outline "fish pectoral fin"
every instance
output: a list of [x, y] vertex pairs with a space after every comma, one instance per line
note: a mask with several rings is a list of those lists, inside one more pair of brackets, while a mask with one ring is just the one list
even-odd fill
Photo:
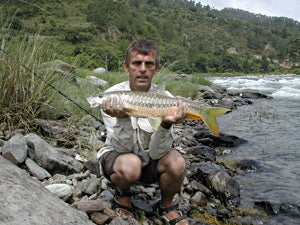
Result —
[[124, 108], [125, 113], [129, 115], [137, 115], [138, 114], [138, 110], [130, 108]]
[[187, 113], [185, 119], [194, 120], [201, 120], [201, 116], [195, 115], [196, 114], [191, 114]]
[[150, 117], [148, 118], [150, 123], [150, 124], [155, 131], [157, 131], [162, 121], [162, 117]]

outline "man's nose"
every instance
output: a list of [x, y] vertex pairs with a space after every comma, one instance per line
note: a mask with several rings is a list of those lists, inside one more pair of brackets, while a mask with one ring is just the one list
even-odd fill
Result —
[[146, 69], [146, 65], [145, 62], [142, 62], [140, 66], [140, 70], [143, 71], [147, 70]]

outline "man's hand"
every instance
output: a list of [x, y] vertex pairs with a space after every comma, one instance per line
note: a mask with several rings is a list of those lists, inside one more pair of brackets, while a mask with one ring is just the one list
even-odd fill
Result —
[[161, 123], [161, 126], [164, 128], [168, 129], [173, 125], [171, 124], [176, 124], [181, 123], [185, 120], [186, 114], [186, 107], [184, 103], [180, 100], [178, 102], [179, 106], [177, 111], [174, 116], [168, 116], [164, 117]]
[[125, 112], [122, 101], [117, 101], [119, 100], [115, 97], [113, 98], [108, 98], [102, 102], [101, 108], [104, 112], [112, 117], [125, 118], [129, 116], [125, 113]]

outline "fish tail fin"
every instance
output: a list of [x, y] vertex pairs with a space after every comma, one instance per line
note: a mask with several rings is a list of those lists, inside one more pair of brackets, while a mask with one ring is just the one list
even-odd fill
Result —
[[212, 107], [206, 106], [205, 109], [206, 113], [201, 117], [202, 120], [212, 132], [215, 136], [219, 137], [219, 129], [216, 117], [220, 116], [220, 115], [224, 114], [229, 111], [230, 111], [229, 109], [220, 107]]

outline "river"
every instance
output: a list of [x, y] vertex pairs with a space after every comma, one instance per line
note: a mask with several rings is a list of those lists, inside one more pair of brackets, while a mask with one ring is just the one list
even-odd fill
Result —
[[231, 154], [222, 157], [229, 159], [253, 159], [262, 163], [262, 169], [252, 172], [238, 174], [236, 178], [241, 187], [241, 207], [247, 208], [254, 207], [254, 201], [267, 201], [279, 203], [294, 204], [298, 207], [298, 215], [292, 215], [284, 213], [279, 213], [270, 217], [270, 224], [287, 224], [292, 225], [300, 224], [300, 218], [299, 214], [300, 208], [300, 75], [270, 75], [266, 76], [223, 77], [211, 78], [212, 82], [226, 88], [230, 92], [240, 93], [244, 91], [249, 91], [263, 93], [273, 98], [254, 100], [252, 105], [242, 106], [228, 114], [218, 118], [221, 132], [237, 136], [246, 139], [248, 143], [234, 148], [228, 149]]

